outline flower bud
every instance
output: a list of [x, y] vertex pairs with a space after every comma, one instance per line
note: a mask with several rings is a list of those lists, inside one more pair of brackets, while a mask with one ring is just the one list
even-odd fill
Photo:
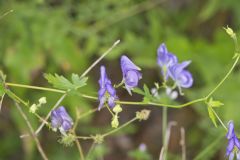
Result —
[[114, 114], [115, 113], [119, 113], [122, 112], [122, 109], [120, 105], [118, 103], [113, 109]]
[[140, 121], [143, 120], [147, 120], [149, 116], [151, 111], [149, 110], [143, 109], [145, 110], [142, 110], [139, 112], [140, 111], [136, 112], [136, 118], [140, 120]]
[[30, 108], [29, 109], [30, 114], [31, 113], [35, 113], [36, 112], [38, 108], [36, 104], [32, 104]]
[[118, 117], [119, 116], [115, 115], [112, 120], [111, 124], [113, 128], [117, 128], [119, 125]]
[[232, 29], [227, 26], [227, 28], [224, 28], [227, 34], [231, 36], [231, 38], [236, 38], [236, 34], [235, 33]]
[[39, 104], [46, 104], [47, 103], [46, 98], [47, 97], [41, 97], [39, 100]]

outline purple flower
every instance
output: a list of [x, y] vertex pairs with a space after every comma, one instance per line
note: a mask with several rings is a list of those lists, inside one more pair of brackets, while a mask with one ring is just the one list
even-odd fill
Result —
[[100, 104], [99, 102], [98, 110], [100, 110], [103, 106], [106, 101], [108, 101], [108, 103], [109, 107], [113, 108], [115, 105], [115, 100], [117, 99], [116, 92], [115, 88], [112, 86], [111, 82], [108, 78], [106, 72], [106, 68], [103, 66], [101, 66], [100, 69], [100, 78], [98, 82], [99, 82], [100, 89], [99, 89], [98, 93], [98, 97]]
[[121, 69], [123, 74], [123, 78], [125, 85], [126, 88], [130, 95], [131, 95], [131, 92], [132, 88], [136, 87], [137, 86], [139, 81], [142, 77], [142, 74], [138, 71], [142, 70], [132, 62], [127, 56], [123, 55], [121, 58]]
[[168, 51], [165, 44], [163, 42], [159, 47], [157, 51], [157, 62], [160, 67], [161, 67], [162, 73], [164, 77], [164, 78], [166, 81], [168, 77], [168, 73], [169, 67], [177, 63], [178, 62], [177, 57], [173, 54], [169, 52]]
[[71, 129], [73, 124], [73, 120], [72, 119], [69, 115], [66, 110], [63, 106], [60, 106], [60, 107], [56, 109], [51, 112], [51, 122], [52, 128], [56, 130], [57, 129], [59, 129], [62, 134], [63, 132], [63, 134]]
[[192, 61], [185, 61], [181, 63], [177, 63], [170, 67], [169, 68], [169, 76], [174, 80], [176, 85], [180, 88], [183, 87], [183, 88], [187, 88], [191, 87], [193, 83], [193, 79], [191, 73], [185, 69], [191, 62]]
[[240, 151], [239, 153], [240, 147], [240, 142], [235, 133], [234, 129], [234, 125], [233, 121], [230, 121], [228, 124], [228, 132], [226, 136], [226, 137], [228, 140], [228, 145], [226, 151], [226, 156], [230, 157], [229, 158], [229, 160], [233, 160], [234, 156], [234, 146], [235, 148], [235, 145], [238, 150], [236, 154], [237, 160], [240, 160]]

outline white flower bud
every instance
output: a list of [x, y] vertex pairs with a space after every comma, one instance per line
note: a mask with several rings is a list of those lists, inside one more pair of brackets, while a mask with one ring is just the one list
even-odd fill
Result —
[[115, 113], [119, 113], [122, 112], [122, 109], [120, 105], [118, 103], [113, 109], [114, 114]]
[[42, 104], [46, 104], [47, 102], [46, 97], [42, 97], [39, 99], [39, 103]]
[[117, 128], [119, 125], [118, 117], [119, 116], [115, 115], [112, 120], [111, 124], [113, 128]]
[[36, 112], [38, 108], [36, 104], [35, 104], [31, 105], [31, 106], [29, 110], [30, 113], [35, 113]]

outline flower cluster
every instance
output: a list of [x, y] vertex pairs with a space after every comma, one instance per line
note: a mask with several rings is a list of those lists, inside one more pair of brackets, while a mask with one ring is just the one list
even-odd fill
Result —
[[68, 131], [72, 128], [73, 122], [72, 118], [69, 115], [64, 107], [65, 106], [60, 106], [60, 107], [56, 109], [51, 112], [51, 124], [52, 128], [56, 131], [58, 128], [62, 134], [65, 135], [67, 131]]
[[226, 152], [226, 156], [229, 157], [229, 160], [233, 160], [234, 158], [234, 148], [238, 149], [237, 150], [236, 154], [237, 160], [240, 160], [240, 142], [235, 133], [234, 129], [234, 125], [233, 121], [230, 121], [228, 124], [228, 132], [226, 136], [226, 137], [228, 140], [228, 144]]
[[[116, 94], [116, 91], [107, 75], [105, 66], [101, 66], [100, 69], [100, 75], [99, 84], [100, 88], [98, 92], [98, 96], [99, 104], [98, 108], [99, 110], [102, 108], [106, 101], [107, 101], [109, 107], [112, 108], [116, 106], [115, 102], [118, 98]], [[140, 72], [141, 69], [134, 64], [127, 56], [123, 55], [120, 60], [121, 68], [123, 76], [123, 82], [125, 83], [125, 87], [131, 96], [131, 90], [135, 87], [137, 87], [139, 81], [142, 77], [142, 75]]]
[[99, 82], [99, 84], [100, 88], [98, 92], [98, 96], [100, 103], [98, 107], [98, 110], [100, 110], [103, 106], [106, 101], [108, 101], [108, 103], [109, 107], [113, 108], [115, 105], [115, 101], [117, 98], [116, 91], [114, 87], [113, 87], [111, 82], [110, 79], [109, 80], [106, 73], [106, 69], [105, 66], [101, 66], [100, 69], [100, 78], [98, 82]]
[[164, 78], [164, 81], [168, 81], [167, 80], [169, 76], [175, 83], [175, 84], [179, 89], [184, 88], [189, 88], [191, 87], [193, 83], [193, 79], [191, 73], [185, 69], [191, 62], [192, 61], [185, 61], [181, 63], [179, 63], [177, 57], [173, 54], [169, 52], [168, 51], [165, 44], [164, 43], [160, 45], [157, 51], [157, 62], [160, 67], [161, 67], [161, 71]]

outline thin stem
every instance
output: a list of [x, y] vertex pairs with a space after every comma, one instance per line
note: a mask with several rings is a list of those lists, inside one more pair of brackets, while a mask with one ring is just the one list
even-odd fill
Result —
[[92, 64], [91, 66], [86, 69], [84, 73], [79, 77], [82, 78], [87, 75], [90, 70], [91, 72], [91, 69], [99, 63], [107, 54], [111, 52], [113, 48], [114, 48], [119, 44], [120, 40], [118, 40], [105, 52], [93, 63]]
[[10, 10], [4, 13], [4, 14], [0, 16], [0, 20], [1, 19], [10, 13], [14, 12], [12, 11], [14, 10]]
[[89, 140], [94, 138], [93, 137], [87, 136], [76, 136], [77, 139]]
[[88, 157], [85, 159], [88, 159], [91, 154], [92, 153], [94, 148], [96, 144], [97, 143], [93, 142], [90, 148], [86, 157]]
[[180, 144], [182, 148], [182, 160], [186, 160], [186, 149], [185, 136], [185, 130], [182, 126], [180, 132], [181, 133], [181, 137]]
[[227, 128], [218, 115], [213, 108], [212, 110], [214, 114], [217, 118], [218, 120], [226, 131], [228, 131], [228, 129]]
[[210, 97], [223, 83], [229, 76], [237, 64], [239, 60], [240, 56], [238, 55], [236, 59], [231, 68], [224, 77], [218, 84], [206, 97], [206, 99]]
[[24, 88], [34, 89], [39, 90], [47, 91], [59, 93], [66, 93], [66, 91], [62, 90], [49, 88], [36, 86], [26, 85], [22, 84], [18, 84], [6, 82], [5, 85], [10, 86]]
[[101, 136], [105, 137], [116, 132], [125, 127], [131, 123], [137, 120], [136, 116], [135, 118], [132, 119], [119, 127], [104, 134]]
[[28, 106], [28, 103], [24, 101], [24, 100], [19, 97], [14, 93], [8, 89], [5, 90], [5, 91], [7, 95], [13, 99], [15, 101], [21, 103], [26, 106]]
[[166, 132], [167, 124], [167, 108], [165, 107], [163, 107], [162, 116], [162, 138], [163, 146], [165, 149], [163, 155], [163, 159], [167, 159], [167, 149], [168, 151], [167, 146]]
[[111, 110], [107, 104], [105, 104], [106, 107], [111, 114], [113, 118], [114, 116], [114, 114]]
[[31, 135], [33, 138], [37, 146], [38, 150], [39, 151], [41, 155], [44, 160], [48, 160], [48, 159], [45, 153], [42, 148], [40, 143], [38, 139], [34, 133], [34, 130], [32, 126], [27, 117], [21, 108], [18, 103], [15, 103], [17, 108], [19, 111], [19, 112], [25, 121], [30, 131]]
[[[86, 159], [84, 158], [84, 154], [80, 143], [78, 139], [76, 139], [75, 142], [80, 155], [81, 160], [82, 160]], [[74, 131], [74, 135], [76, 138], [76, 134]]]
[[[182, 108], [190, 105], [195, 103], [202, 102], [206, 100], [206, 98], [198, 98], [200, 99], [196, 99], [192, 101], [182, 104], [178, 105], [165, 104], [161, 103], [149, 102], [142, 102], [126, 101], [114, 101], [119, 104], [135, 105], [146, 105], [159, 106], [163, 107], [176, 108]], [[85, 98], [94, 100], [98, 100], [98, 98], [93, 96], [88, 95], [79, 93], [78, 95]]]

